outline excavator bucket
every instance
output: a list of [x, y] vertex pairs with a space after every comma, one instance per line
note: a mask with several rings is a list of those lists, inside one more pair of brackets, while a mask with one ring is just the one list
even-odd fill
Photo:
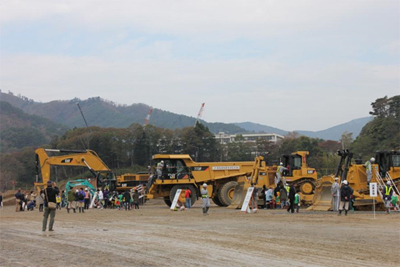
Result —
[[235, 188], [233, 198], [231, 204], [226, 208], [235, 209], [241, 208], [245, 198], [247, 191], [247, 190], [250, 186], [251, 185], [247, 182], [243, 181], [238, 181], [238, 183]]
[[334, 182], [334, 178], [331, 176], [324, 176], [319, 181], [318, 179], [317, 184], [315, 188], [313, 202], [312, 206], [308, 207], [307, 210], [322, 211], [327, 211], [332, 210], [332, 198], [331, 189], [332, 185]]

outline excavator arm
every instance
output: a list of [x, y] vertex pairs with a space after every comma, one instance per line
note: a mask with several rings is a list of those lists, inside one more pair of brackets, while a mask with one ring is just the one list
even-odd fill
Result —
[[[91, 150], [69, 150], [47, 149], [40, 148], [35, 151], [36, 155], [37, 172], [38, 178], [41, 178], [42, 182], [36, 182], [35, 184], [38, 188], [43, 188], [50, 179], [50, 170], [51, 166], [78, 166], [87, 167], [96, 178], [97, 180], [98, 186], [105, 184], [111, 185], [111, 187], [115, 186], [115, 176], [105, 163], [101, 160], [97, 153]], [[69, 154], [57, 156], [49, 156], [48, 152], [65, 153], [69, 153]]]

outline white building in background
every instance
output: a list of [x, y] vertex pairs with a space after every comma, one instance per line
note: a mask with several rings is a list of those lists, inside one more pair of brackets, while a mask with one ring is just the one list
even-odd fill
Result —
[[[249, 143], [251, 142], [255, 143], [258, 139], [266, 140], [271, 142], [276, 143], [284, 138], [284, 136], [278, 134], [272, 133], [257, 133], [253, 134], [240, 134], [243, 136], [244, 140], [245, 143]], [[225, 132], [221, 132], [217, 134], [216, 133], [215, 138], [218, 142], [222, 144], [226, 144], [230, 143], [234, 141], [237, 135], [235, 134], [232, 135], [228, 134], [223, 133]]]

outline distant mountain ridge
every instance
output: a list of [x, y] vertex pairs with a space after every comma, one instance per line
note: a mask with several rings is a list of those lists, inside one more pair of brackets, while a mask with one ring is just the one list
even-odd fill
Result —
[[[151, 106], [142, 103], [129, 105], [119, 105], [99, 97], [93, 97], [86, 100], [81, 100], [77, 98], [65, 101], [53, 101], [45, 103], [36, 102], [20, 95], [17, 96], [10, 92], [7, 94], [0, 91], [0, 100], [5, 101], [29, 114], [37, 115], [51, 120], [57, 123], [65, 125], [70, 128], [86, 126], [76, 105], [79, 104], [89, 125], [92, 126], [125, 128], [134, 123], [143, 124], [145, 118]], [[361, 130], [373, 117], [364, 117], [320, 131], [295, 131], [300, 134], [311, 137], [315, 137], [327, 140], [339, 140], [342, 133], [346, 131], [353, 133], [353, 138], [357, 137]], [[222, 132], [233, 134], [255, 132], [261, 132], [276, 133], [282, 135], [286, 135], [288, 131], [268, 126], [250, 122], [234, 123], [211, 123], [200, 121], [205, 125], [215, 134]], [[179, 128], [189, 127], [195, 124], [196, 118], [177, 114], [159, 109], [155, 108], [152, 113], [149, 123], [155, 126], [173, 130]]]
[[55, 135], [61, 135], [67, 131], [69, 127], [54, 122], [48, 119], [35, 115], [29, 115], [20, 109], [13, 106], [9, 103], [4, 101], [0, 101], [0, 129], [1, 133], [0, 138], [1, 152], [6, 152], [20, 149], [28, 146], [33, 147], [48, 144]]
[[[336, 141], [340, 140], [341, 136], [344, 132], [353, 133], [353, 138], [356, 138], [360, 133], [363, 127], [374, 118], [372, 117], [362, 117], [364, 118], [355, 119], [345, 123], [335, 126], [329, 128], [324, 130], [316, 131], [312, 131], [296, 130], [294, 131], [302, 135], [314, 138], [319, 138], [327, 140], [336, 140]], [[282, 135], [287, 135], [289, 131], [284, 130], [276, 128], [255, 123], [247, 122], [242, 123], [234, 123], [238, 126], [250, 131], [258, 132], [275, 133]]]

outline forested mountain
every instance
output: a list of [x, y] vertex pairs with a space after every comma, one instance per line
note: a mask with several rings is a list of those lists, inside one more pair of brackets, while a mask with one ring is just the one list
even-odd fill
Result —
[[400, 150], [400, 95], [390, 98], [384, 97], [378, 99], [371, 104], [373, 111], [369, 113], [375, 117], [372, 121], [365, 125], [360, 134], [351, 145], [351, 150], [356, 154], [367, 155], [379, 150]]
[[[8, 102], [14, 106], [20, 108], [28, 113], [44, 117], [58, 123], [61, 123], [71, 128], [76, 127], [86, 127], [79, 110], [76, 104], [79, 104], [90, 127], [91, 126], [124, 128], [134, 123], [143, 124], [150, 107], [145, 104], [119, 105], [109, 101], [96, 97], [85, 100], [81, 100], [76, 98], [68, 101], [53, 101], [45, 103], [39, 103], [22, 96], [16, 96], [11, 93], [6, 94], [0, 91], [0, 100]], [[181, 115], [155, 108], [154, 109], [151, 116], [150, 123], [155, 126], [173, 130], [187, 127], [194, 126], [196, 119], [192, 117]], [[209, 123], [200, 121], [214, 133], [222, 132], [237, 133], [243, 133], [247, 131], [233, 124], [219, 123]]]
[[[356, 119], [349, 122], [332, 127], [324, 130], [318, 131], [313, 131], [295, 130], [298, 134], [314, 138], [320, 138], [326, 140], [340, 140], [341, 136], [344, 132], [352, 133], [353, 137], [357, 137], [361, 131], [364, 126], [374, 118], [371, 117], [363, 117], [365, 118]], [[290, 132], [272, 127], [254, 123], [248, 122], [244, 123], [234, 123], [238, 126], [250, 131], [258, 132], [275, 133], [283, 135], [286, 135]]]
[[13, 151], [18, 150], [24, 147], [30, 147], [43, 145], [49, 143], [55, 135], [61, 135], [68, 129], [67, 127], [56, 123], [48, 119], [35, 115], [30, 115], [25, 113], [20, 109], [13, 107], [9, 102], [0, 101], [0, 128], [1, 134], [0, 136], [1, 152]]

